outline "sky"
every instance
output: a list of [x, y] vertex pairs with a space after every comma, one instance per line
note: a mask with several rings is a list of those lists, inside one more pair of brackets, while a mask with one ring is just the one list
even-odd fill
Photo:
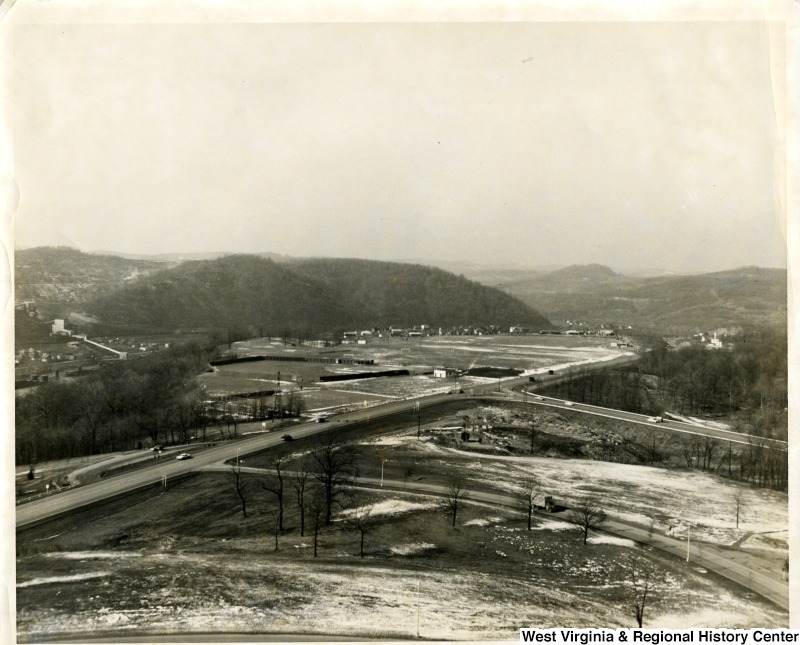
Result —
[[99, 22], [76, 18], [69, 21], [19, 20], [13, 25], [10, 67], [10, 139], [18, 197], [13, 223], [16, 248], [53, 245], [127, 253], [274, 252], [288, 255], [457, 261], [525, 267], [602, 263], [622, 271], [655, 267], [689, 274], [752, 265], [786, 267], [785, 178], [780, 77], [783, 53], [762, 20], [613, 21], [259, 22]]

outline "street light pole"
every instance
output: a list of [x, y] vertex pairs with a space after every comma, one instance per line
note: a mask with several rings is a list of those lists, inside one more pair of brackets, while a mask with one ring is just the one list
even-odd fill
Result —
[[386, 463], [387, 459], [383, 459], [382, 461], [381, 468], [381, 485], [380, 483], [381, 488], [383, 488], [384, 476], [384, 464]]

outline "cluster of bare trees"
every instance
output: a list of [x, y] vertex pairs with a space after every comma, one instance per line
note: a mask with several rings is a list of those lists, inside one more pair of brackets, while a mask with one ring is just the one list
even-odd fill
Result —
[[216, 351], [210, 344], [188, 343], [137, 360], [105, 362], [97, 372], [73, 381], [56, 381], [43, 384], [24, 396], [16, 397], [16, 458], [18, 463], [30, 463], [32, 459], [49, 460], [140, 447], [143, 441], [162, 443], [186, 441], [191, 434], [203, 434], [211, 421], [203, 406], [202, 395], [193, 378], [202, 371]]
[[[273, 499], [275, 505], [270, 512], [274, 519], [274, 529], [276, 550], [278, 546], [278, 536], [286, 530], [285, 517], [288, 508], [293, 506], [298, 514], [300, 536], [305, 536], [309, 530], [313, 538], [314, 558], [318, 553], [320, 532], [332, 522], [335, 507], [344, 508], [350, 496], [350, 486], [357, 472], [357, 466], [353, 453], [346, 447], [329, 442], [320, 446], [301, 459], [291, 463], [288, 469], [285, 454], [279, 453], [272, 462], [270, 475], [257, 477], [243, 472], [241, 462], [237, 461], [231, 468], [233, 484], [241, 505], [243, 517], [247, 517], [247, 506], [252, 488], [256, 485]], [[356, 525], [361, 533], [361, 550], [363, 556], [363, 543], [369, 527], [369, 513], [356, 511], [355, 516]]]

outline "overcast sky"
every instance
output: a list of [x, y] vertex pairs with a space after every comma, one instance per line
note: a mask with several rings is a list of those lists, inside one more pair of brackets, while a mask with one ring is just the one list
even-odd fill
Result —
[[777, 56], [763, 22], [688, 22], [578, 22], [319, 24], [17, 24], [14, 29], [12, 73], [14, 175], [20, 192], [15, 221], [16, 246], [69, 245], [82, 249], [137, 253], [232, 251], [385, 259], [424, 259], [527, 266], [601, 263], [623, 270], [653, 266], [692, 274], [749, 265], [786, 266], [781, 198], [781, 145], [770, 66]]

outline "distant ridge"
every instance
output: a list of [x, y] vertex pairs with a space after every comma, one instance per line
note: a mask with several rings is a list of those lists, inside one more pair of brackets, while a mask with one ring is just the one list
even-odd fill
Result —
[[604, 324], [666, 334], [684, 334], [725, 327], [773, 325], [786, 325], [787, 305], [787, 275], [784, 269], [747, 267], [699, 275], [680, 275], [649, 277], [634, 277], [621, 275], [602, 265], [588, 265], [581, 267], [572, 267], [545, 274], [539, 274], [508, 281], [498, 286], [542, 313], [558, 325], [577, 320], [593, 324]]

